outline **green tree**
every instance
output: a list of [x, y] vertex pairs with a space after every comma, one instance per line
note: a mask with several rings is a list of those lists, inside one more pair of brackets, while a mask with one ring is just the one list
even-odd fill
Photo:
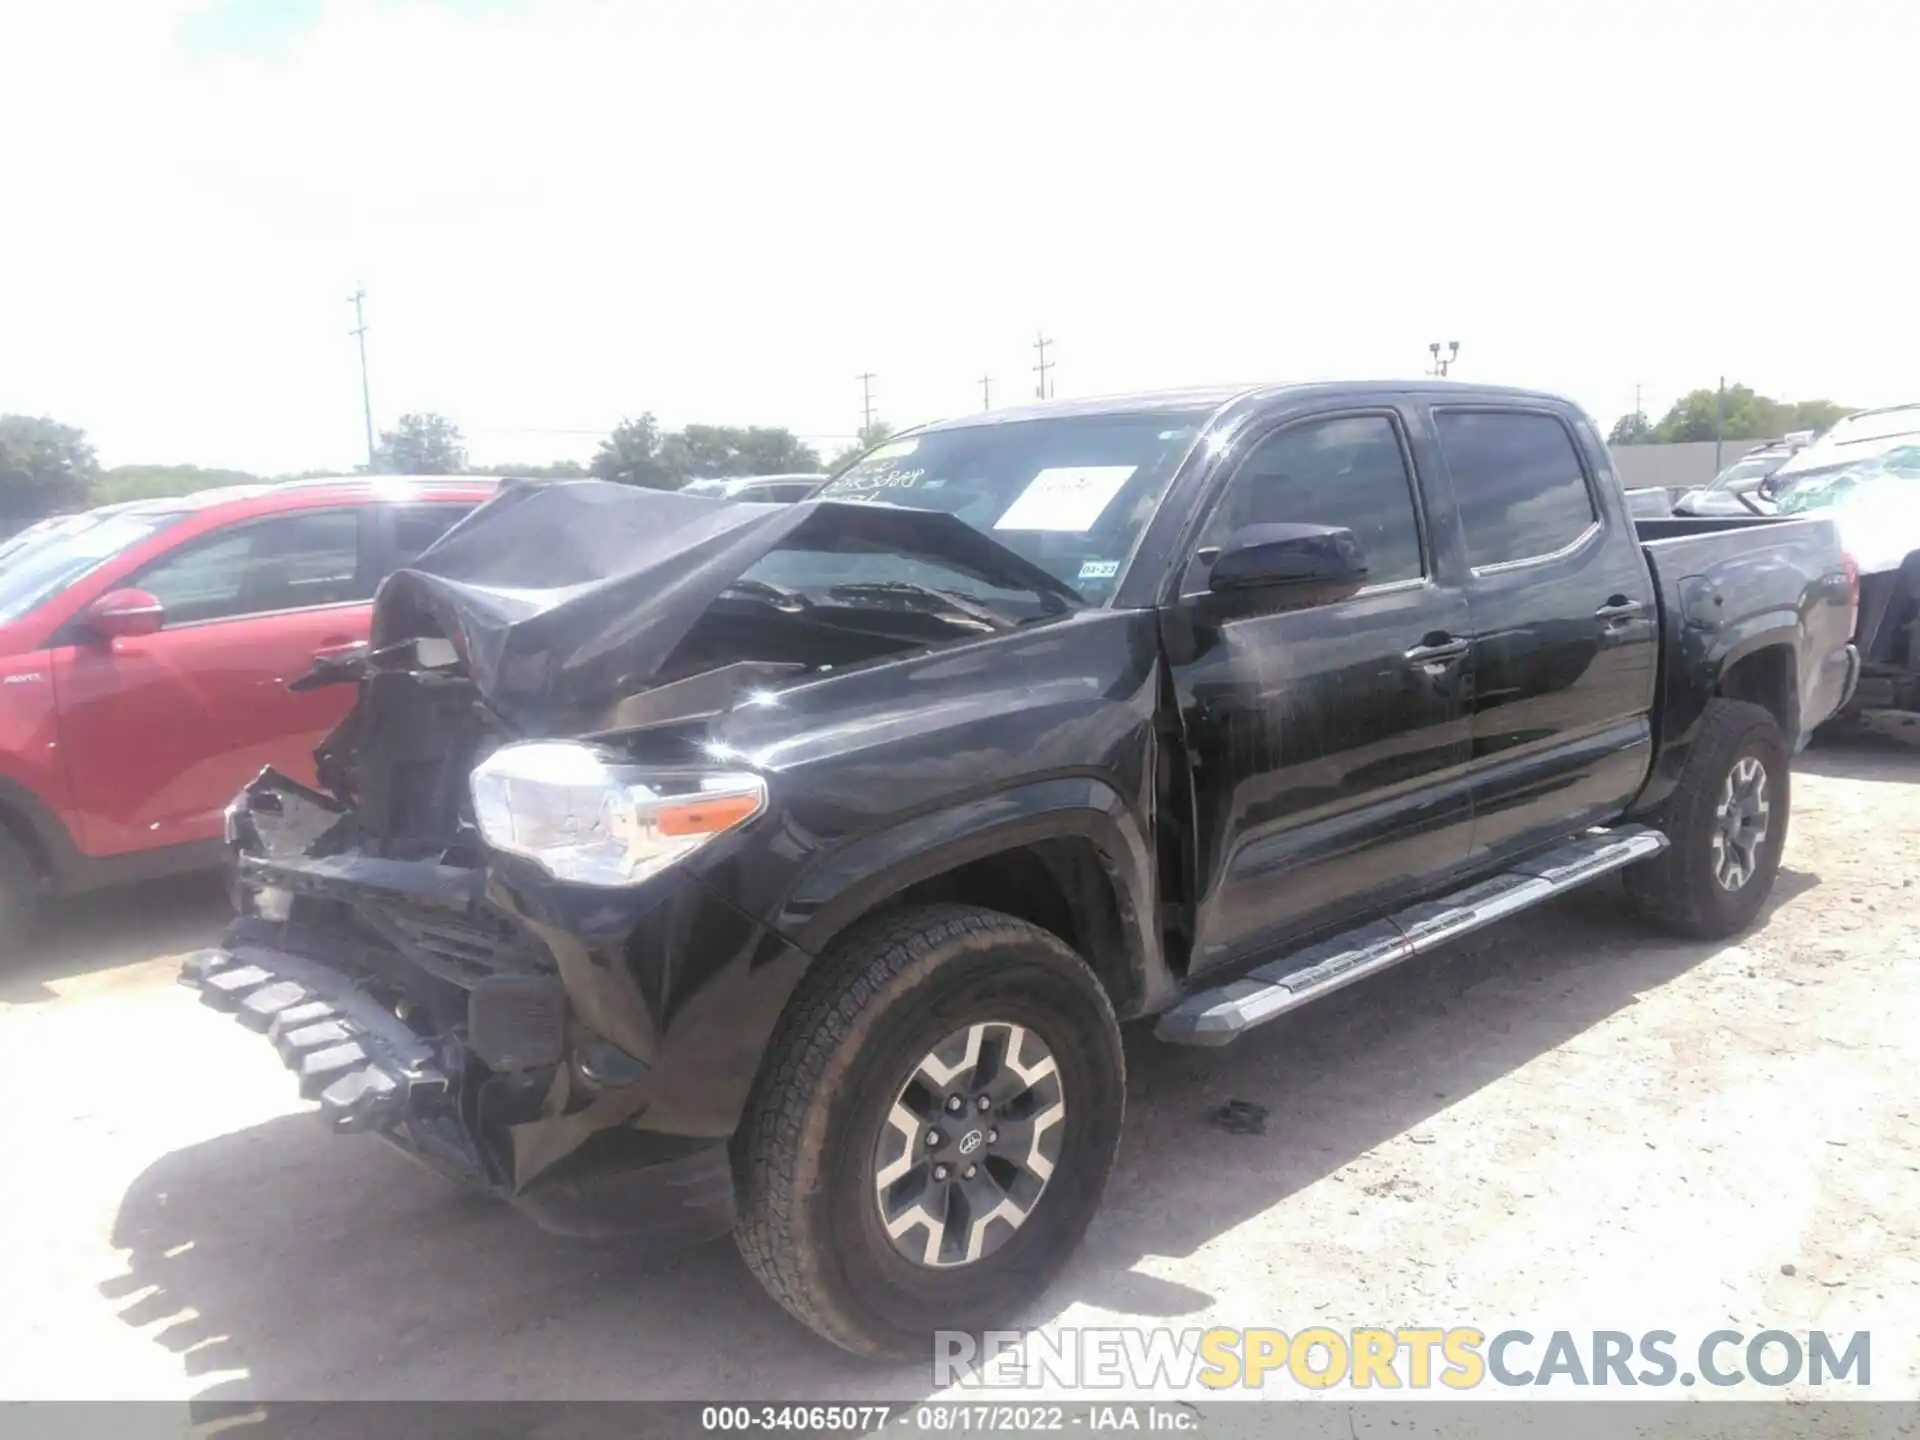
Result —
[[586, 478], [592, 473], [586, 466], [574, 461], [559, 461], [539, 464], [509, 463], [473, 467], [468, 473], [517, 478], [544, 479], [575, 479]]
[[651, 488], [672, 488], [673, 483], [661, 461], [661, 433], [654, 415], [649, 411], [636, 418], [623, 419], [600, 445], [589, 467], [593, 475], [605, 481]]
[[841, 451], [833, 457], [828, 466], [829, 472], [836, 472], [850, 464], [866, 451], [882, 443], [892, 435], [893, 430], [886, 422], [876, 420], [859, 431], [854, 443]]
[[450, 475], [463, 473], [467, 467], [467, 456], [460, 430], [446, 417], [431, 412], [410, 412], [402, 415], [393, 429], [382, 431], [375, 455], [376, 473], [411, 475]]
[[601, 445], [592, 465], [593, 473], [603, 479], [658, 488], [676, 488], [690, 479], [814, 472], [820, 469], [820, 455], [783, 428], [690, 424], [677, 431], [662, 432], [651, 412], [635, 420], [623, 420]]
[[1616, 443], [1673, 443], [1723, 439], [1744, 441], [1769, 439], [1797, 430], [1823, 431], [1850, 412], [1852, 408], [1824, 400], [1788, 402], [1761, 395], [1745, 385], [1733, 384], [1721, 391], [1716, 387], [1695, 389], [1675, 402], [1656, 424], [1626, 440], [1621, 429], [1636, 417], [1622, 417], [1609, 437]]
[[690, 424], [681, 431], [667, 434], [661, 443], [661, 461], [677, 485], [691, 479], [815, 472], [821, 464], [819, 454], [781, 427], [738, 427]]
[[93, 503], [103, 504], [145, 498], [188, 494], [214, 487], [259, 483], [260, 477], [243, 471], [184, 465], [131, 464], [113, 467], [102, 472], [92, 486]]
[[1608, 435], [1608, 443], [1616, 445], [1644, 443], [1650, 437], [1652, 426], [1644, 412], [1638, 411], [1622, 416], [1615, 423]]
[[95, 453], [82, 431], [44, 417], [4, 415], [0, 417], [0, 536], [7, 535], [48, 516], [87, 505], [99, 470]]
[[731, 431], [737, 468], [733, 473], [745, 475], [769, 475], [819, 472], [822, 458], [814, 448], [802, 442], [785, 428], [756, 426]]

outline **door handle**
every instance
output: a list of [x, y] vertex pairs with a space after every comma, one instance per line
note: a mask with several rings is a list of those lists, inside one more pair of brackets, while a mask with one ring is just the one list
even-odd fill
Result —
[[1447, 663], [1464, 657], [1469, 649], [1469, 642], [1465, 639], [1439, 633], [1424, 637], [1422, 642], [1404, 652], [1404, 657], [1408, 662], [1418, 665], [1433, 665]]
[[1629, 599], [1621, 594], [1612, 597], [1594, 612], [1596, 618], [1611, 624], [1622, 622], [1635, 618], [1644, 613], [1645, 607], [1642, 602]]

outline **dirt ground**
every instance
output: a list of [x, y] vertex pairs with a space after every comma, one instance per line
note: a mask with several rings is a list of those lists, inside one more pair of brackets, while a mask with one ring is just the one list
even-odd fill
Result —
[[[1811, 750], [1797, 766], [1792, 834], [1771, 915], [1738, 945], [1704, 946], [1647, 939], [1603, 886], [1337, 995], [1219, 1053], [1160, 1047], [1142, 1027], [1129, 1037], [1129, 1116], [1118, 1173], [1087, 1243], [1031, 1323], [1086, 1325], [1450, 1326], [1534, 1329], [1873, 1331], [1872, 1396], [1920, 1398], [1920, 1084], [1914, 1076], [1920, 1021], [1920, 748], [1864, 743]], [[932, 1390], [926, 1366], [879, 1371], [820, 1344], [763, 1297], [726, 1241], [667, 1259], [542, 1235], [500, 1205], [462, 1194], [370, 1139], [331, 1137], [308, 1114], [270, 1048], [172, 983], [178, 956], [217, 934], [223, 903], [216, 883], [194, 881], [98, 899], [65, 911], [33, 955], [0, 971], [0, 1153], [8, 1157], [0, 1245], [0, 1397], [904, 1398]], [[1229, 1097], [1269, 1107], [1265, 1134], [1227, 1134], [1206, 1116]]]

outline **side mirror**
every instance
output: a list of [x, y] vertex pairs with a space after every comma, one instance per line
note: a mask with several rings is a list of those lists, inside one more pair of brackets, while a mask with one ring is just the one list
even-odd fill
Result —
[[158, 599], [148, 592], [133, 588], [121, 588], [101, 596], [83, 611], [80, 620], [91, 633], [104, 639], [128, 638], [149, 635], [161, 629], [164, 622], [164, 610]]
[[1209, 573], [1209, 589], [1216, 594], [1235, 595], [1267, 591], [1291, 607], [1320, 605], [1348, 598], [1365, 585], [1369, 571], [1357, 540], [1349, 529], [1309, 524], [1266, 524], [1243, 527], [1223, 546]]

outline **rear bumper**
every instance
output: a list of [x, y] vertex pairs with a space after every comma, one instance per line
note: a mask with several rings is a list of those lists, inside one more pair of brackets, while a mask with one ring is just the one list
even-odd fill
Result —
[[[725, 1234], [734, 1224], [734, 1187], [726, 1142], [642, 1132], [590, 1113], [594, 1106], [547, 1117], [531, 1127], [588, 1131], [559, 1161], [540, 1168], [524, 1184], [517, 1175], [535, 1141], [492, 1133], [478, 1123], [471, 1054], [448, 1038], [429, 1042], [357, 986], [351, 977], [306, 955], [240, 939], [188, 958], [179, 977], [211, 1007], [228, 1013], [271, 1043], [328, 1125], [339, 1133], [375, 1133], [437, 1172], [496, 1194], [554, 1233], [588, 1236], [619, 1234], [662, 1246], [690, 1244]], [[536, 1090], [552, 1092], [551, 1075], [535, 1071], [526, 1078]]]

